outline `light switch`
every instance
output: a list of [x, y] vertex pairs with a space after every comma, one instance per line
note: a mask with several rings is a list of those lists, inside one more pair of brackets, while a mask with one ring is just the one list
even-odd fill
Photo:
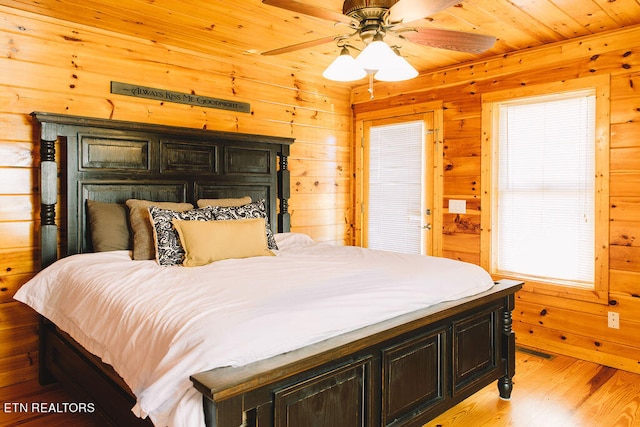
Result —
[[464, 214], [466, 214], [466, 200], [456, 200], [450, 199], [449, 202], [449, 208], [448, 206], [449, 213]]

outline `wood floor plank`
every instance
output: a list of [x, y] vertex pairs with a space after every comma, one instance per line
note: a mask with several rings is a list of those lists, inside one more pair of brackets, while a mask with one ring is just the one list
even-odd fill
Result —
[[[563, 426], [568, 424], [577, 408], [581, 407], [593, 388], [591, 384], [594, 378], [600, 377], [602, 369], [610, 369], [588, 362], [577, 360], [565, 369], [545, 371], [545, 376], [537, 379], [540, 385], [530, 392], [526, 386], [527, 394], [514, 402], [509, 410], [512, 415], [512, 425], [536, 427], [534, 426]], [[556, 362], [559, 358], [550, 363]]]
[[598, 420], [601, 426], [619, 427], [640, 425], [640, 375], [623, 371], [616, 371], [609, 380], [590, 395], [583, 406], [577, 410], [572, 420], [572, 425], [586, 425], [593, 420]]
[[560, 355], [551, 355], [550, 359], [525, 353], [521, 349], [517, 354], [513, 393], [510, 401], [500, 400], [495, 385], [490, 385], [428, 423], [423, 427], [610, 427], [640, 427], [640, 375], [610, 368]]

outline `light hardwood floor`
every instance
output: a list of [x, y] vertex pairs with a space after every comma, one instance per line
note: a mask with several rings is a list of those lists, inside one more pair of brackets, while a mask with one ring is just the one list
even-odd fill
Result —
[[[478, 427], [482, 426], [541, 427], [640, 427], [640, 375], [614, 369], [564, 356], [532, 352], [527, 349], [518, 349], [517, 354], [516, 375], [514, 379], [514, 390], [510, 401], [499, 400], [496, 385], [492, 384], [437, 418], [426, 424], [425, 427]], [[44, 402], [50, 403], [75, 401], [57, 386], [40, 388], [35, 381], [0, 389], [0, 427], [103, 427], [96, 415], [40, 414], [29, 412], [6, 413], [5, 403]]]
[[482, 426], [501, 427], [640, 427], [640, 375], [564, 356], [518, 349], [516, 359], [516, 372], [511, 400], [505, 401], [499, 399], [496, 385], [490, 385], [440, 416], [425, 425], [425, 427], [478, 427]]

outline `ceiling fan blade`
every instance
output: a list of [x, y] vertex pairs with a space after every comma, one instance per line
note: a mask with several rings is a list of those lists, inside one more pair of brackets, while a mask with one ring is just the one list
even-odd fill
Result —
[[417, 44], [444, 49], [473, 53], [482, 53], [488, 50], [495, 44], [496, 37], [480, 34], [456, 31], [439, 29], [416, 28], [415, 31], [409, 31], [401, 33], [399, 36]]
[[294, 0], [262, 0], [262, 3], [268, 5], [280, 8], [302, 14], [330, 21], [341, 22], [348, 24], [354, 21], [351, 18], [338, 12], [323, 8], [310, 5]]
[[307, 48], [316, 46], [330, 42], [336, 38], [333, 36], [329, 36], [323, 38], [304, 42], [280, 48], [260, 53], [263, 55], [268, 56], [273, 55], [277, 55], [294, 51]]
[[389, 9], [389, 20], [392, 22], [396, 22], [401, 21], [406, 23], [427, 17], [460, 2], [460, 0], [400, 0]]

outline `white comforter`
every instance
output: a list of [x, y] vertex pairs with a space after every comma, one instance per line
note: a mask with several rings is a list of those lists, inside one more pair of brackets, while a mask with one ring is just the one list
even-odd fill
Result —
[[108, 252], [70, 256], [58, 261], [37, 275], [16, 293], [15, 298], [29, 305], [68, 333], [87, 349], [115, 368], [138, 398], [133, 412], [140, 417], [149, 416], [156, 426], [191, 427], [204, 425], [200, 396], [188, 379], [191, 374], [224, 366], [245, 364], [298, 348], [373, 323], [441, 302], [472, 295], [488, 289], [494, 284], [488, 273], [475, 265], [442, 258], [374, 251], [355, 247], [340, 247], [315, 243], [305, 235], [289, 233], [277, 235], [279, 250], [277, 256], [221, 261], [202, 267], [161, 267], [154, 261], [132, 261], [128, 252]]

